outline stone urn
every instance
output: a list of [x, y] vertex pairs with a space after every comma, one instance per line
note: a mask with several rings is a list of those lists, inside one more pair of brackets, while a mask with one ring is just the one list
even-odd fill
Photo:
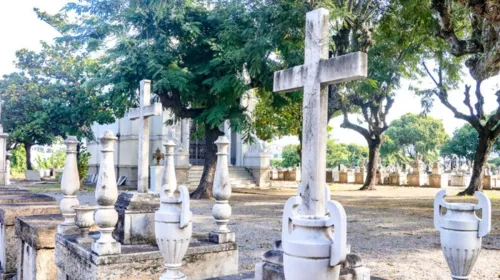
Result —
[[326, 200], [326, 206], [327, 212], [325, 216], [316, 216], [302, 215], [296, 212], [303, 200], [298, 196], [294, 196], [287, 201], [284, 208], [282, 236], [284, 272], [286, 280], [294, 280], [313, 279], [322, 280], [339, 279], [340, 269], [340, 263], [344, 262], [348, 251], [346, 237], [346, 216], [345, 211], [341, 204], [335, 201]]
[[[451, 272], [452, 279], [470, 279], [470, 274], [480, 252], [482, 243], [482, 237], [488, 234], [491, 229], [491, 201], [481, 192], [475, 192], [475, 195], [478, 200], [478, 204], [462, 203], [449, 203], [444, 200], [447, 194], [447, 190], [442, 190], [435, 196], [434, 207], [434, 226], [440, 233], [440, 238], [442, 250]], [[480, 219], [475, 215], [479, 209], [482, 213], [482, 218]], [[446, 208], [446, 213], [442, 215], [442, 208]]]
[[75, 225], [79, 228], [81, 232], [81, 236], [76, 239], [77, 243], [90, 243], [94, 240], [89, 237], [89, 232], [91, 227], [95, 224], [94, 215], [98, 208], [97, 206], [83, 205], [78, 205], [71, 208], [76, 212], [75, 221]]
[[[169, 140], [165, 146], [167, 147], [166, 160], [162, 187], [160, 193], [160, 200], [161, 202], [159, 210], [155, 213], [155, 233], [158, 246], [161, 253], [165, 261], [166, 271], [160, 278], [160, 280], [187, 279], [180, 269], [182, 265], [182, 260], [186, 253], [189, 246], [192, 233], [192, 213], [189, 208], [190, 203], [189, 192], [185, 186], [180, 186], [177, 188], [177, 181], [175, 176], [174, 157], [174, 149], [175, 145], [173, 141]], [[179, 196], [175, 195], [176, 188], [179, 192]]]

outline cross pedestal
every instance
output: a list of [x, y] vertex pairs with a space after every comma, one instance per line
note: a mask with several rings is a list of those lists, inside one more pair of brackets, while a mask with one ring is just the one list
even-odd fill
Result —
[[[361, 79], [367, 76], [367, 54], [359, 52], [329, 59], [329, 12], [325, 9], [319, 9], [306, 13], [306, 24], [305, 61], [303, 65], [276, 72], [274, 76], [274, 92], [288, 92], [303, 89], [304, 93], [303, 102], [302, 169], [302, 178], [298, 191], [298, 195], [289, 199], [285, 205], [283, 219], [282, 239], [284, 254], [284, 272], [287, 280], [312, 279], [324, 280], [329, 279], [338, 279], [340, 271], [340, 263], [344, 262], [347, 254], [346, 233], [346, 217], [344, 209], [338, 202], [329, 200], [329, 190], [325, 184], [326, 164], [327, 116], [327, 105], [328, 101], [327, 90], [328, 85]], [[335, 229], [333, 238], [328, 233], [332, 231], [332, 225]]]

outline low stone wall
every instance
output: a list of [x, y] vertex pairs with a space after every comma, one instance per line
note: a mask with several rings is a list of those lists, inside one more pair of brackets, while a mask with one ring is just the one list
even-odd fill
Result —
[[[135, 279], [158, 279], [165, 270], [164, 260], [156, 246], [148, 245], [122, 245], [122, 253], [117, 255], [97, 256], [91, 252], [91, 244], [77, 244], [72, 236], [62, 236], [58, 234], [56, 238], [56, 255], [55, 260], [58, 271], [58, 280], [98, 280]], [[234, 274], [238, 273], [238, 249], [236, 243], [214, 244], [205, 239], [197, 239], [193, 237], [187, 253], [183, 260], [182, 272], [191, 280], [204, 279]], [[93, 239], [98, 238], [92, 233]]]

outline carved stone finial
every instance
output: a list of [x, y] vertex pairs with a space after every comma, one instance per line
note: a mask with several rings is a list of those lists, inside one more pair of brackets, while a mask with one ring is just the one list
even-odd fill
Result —
[[77, 164], [77, 146], [79, 142], [76, 136], [70, 136], [65, 140], [66, 148], [66, 157], [64, 169], [61, 181], [61, 190], [64, 196], [60, 203], [60, 208], [65, 221], [58, 226], [58, 233], [64, 235], [77, 233], [78, 229], [74, 221], [74, 217], [77, 216], [73, 207], [79, 205], [79, 201], [76, 197], [78, 191], [80, 187], [80, 182]]

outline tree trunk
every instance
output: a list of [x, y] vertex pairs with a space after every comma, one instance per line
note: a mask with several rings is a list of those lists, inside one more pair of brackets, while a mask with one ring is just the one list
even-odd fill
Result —
[[482, 191], [483, 187], [484, 174], [486, 163], [491, 151], [491, 149], [494, 143], [494, 139], [490, 139], [491, 132], [487, 131], [485, 132], [479, 132], [479, 143], [476, 152], [473, 167], [473, 171], [470, 183], [466, 190], [465, 190], [457, 195], [461, 196], [468, 195], [473, 195], [475, 191]]
[[369, 158], [367, 170], [367, 174], [364, 185], [362, 186], [360, 190], [375, 190], [377, 170], [378, 169], [378, 165], [379, 151], [381, 146], [381, 142], [379, 139], [373, 140], [371, 139], [367, 142], [369, 142]]
[[27, 171], [28, 170], [33, 170], [33, 168], [31, 162], [31, 149], [32, 145], [30, 144], [24, 143], [25, 150], [26, 156]]
[[217, 147], [214, 143], [220, 135], [224, 134], [217, 128], [210, 128], [209, 125], [205, 125], [206, 152], [204, 166], [202, 176], [199, 184], [197, 188], [191, 195], [191, 199], [208, 199], [213, 197], [212, 191], [214, 179], [215, 171], [217, 163]]

